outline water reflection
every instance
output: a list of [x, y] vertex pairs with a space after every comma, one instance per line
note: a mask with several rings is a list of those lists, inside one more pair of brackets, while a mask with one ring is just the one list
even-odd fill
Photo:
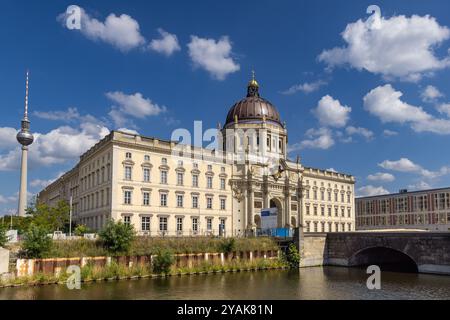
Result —
[[119, 281], [83, 284], [81, 290], [69, 290], [64, 286], [58, 285], [35, 287], [13, 288], [0, 289], [0, 299], [153, 299], [203, 299], [207, 300], [246, 299], [450, 299], [450, 277], [444, 276], [388, 272], [382, 272], [381, 280], [382, 286], [381, 290], [368, 290], [366, 286], [367, 275], [364, 270], [356, 268], [321, 267], [288, 271], [247, 272], [224, 274], [174, 277], [151, 279]]

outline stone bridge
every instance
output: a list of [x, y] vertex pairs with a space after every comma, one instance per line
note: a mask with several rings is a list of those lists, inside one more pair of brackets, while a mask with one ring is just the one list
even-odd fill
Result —
[[311, 233], [300, 236], [299, 245], [301, 253], [301, 266], [316, 266], [321, 265], [344, 266], [388, 265], [405, 267], [409, 270], [423, 273], [450, 274], [450, 232], [348, 232], [346, 233]]

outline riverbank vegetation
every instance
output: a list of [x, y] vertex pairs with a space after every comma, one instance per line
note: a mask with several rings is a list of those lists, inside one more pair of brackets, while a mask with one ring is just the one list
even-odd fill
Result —
[[[150, 264], [144, 265], [134, 265], [130, 267], [113, 261], [109, 265], [103, 266], [98, 266], [88, 262], [81, 270], [81, 282], [101, 281], [155, 277], [190, 275], [225, 273], [230, 272], [253, 271], [275, 269], [286, 269], [288, 266], [283, 259], [263, 259], [259, 258], [251, 260], [243, 260], [235, 259], [226, 261], [222, 264], [218, 264], [211, 261], [205, 261], [197, 265], [189, 267], [178, 267], [173, 264], [174, 259], [170, 255], [165, 257], [161, 260], [166, 262], [161, 265]], [[32, 276], [0, 279], [0, 287], [5, 287], [31, 285], [60, 284], [65, 285], [70, 274], [63, 270], [59, 274], [53, 275], [39, 273]], [[171, 260], [167, 264], [167, 259]]]

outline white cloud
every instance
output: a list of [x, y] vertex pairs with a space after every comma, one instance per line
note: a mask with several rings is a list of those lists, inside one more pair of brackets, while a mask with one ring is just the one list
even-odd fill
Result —
[[429, 85], [421, 92], [421, 95], [422, 101], [427, 102], [434, 102], [438, 99], [444, 96], [443, 95], [435, 86]]
[[[34, 133], [35, 141], [29, 148], [29, 164], [31, 169], [37, 167], [63, 163], [67, 161], [74, 161], [97, 142], [110, 132], [106, 127], [91, 123], [82, 123], [78, 129], [67, 126], [63, 126], [44, 134], [38, 133]], [[21, 154], [20, 147], [17, 147], [3, 154], [0, 154], [0, 171], [4, 171], [17, 170], [20, 165]]]
[[135, 135], [139, 135], [138, 131], [132, 129], [124, 128], [120, 128], [116, 130], [126, 133]]
[[297, 84], [292, 86], [288, 89], [284, 91], [280, 92], [283, 94], [288, 95], [294, 94], [298, 92], [302, 92], [306, 94], [316, 91], [321, 87], [327, 84], [328, 83], [322, 80], [318, 80], [318, 81], [308, 83], [308, 82], [303, 83], [301, 84]]
[[382, 187], [377, 187], [370, 185], [366, 185], [368, 186], [364, 186], [357, 189], [357, 196], [360, 197], [364, 197], [382, 195], [389, 194], [389, 191]]
[[240, 65], [235, 62], [231, 56], [232, 52], [232, 44], [226, 35], [217, 41], [213, 39], [202, 38], [195, 36], [191, 36], [191, 40], [188, 44], [189, 55], [195, 67], [199, 67], [204, 69], [210, 73], [212, 77], [218, 80], [224, 80], [228, 74], [233, 73], [240, 70]]
[[369, 140], [373, 139], [374, 133], [368, 129], [361, 127], [356, 127], [350, 126], [345, 129], [345, 130], [348, 135], [360, 135], [367, 139], [365, 140]]
[[[82, 9], [81, 16], [81, 27], [80, 32], [88, 38], [94, 41], [102, 41], [112, 45], [125, 52], [135, 48], [137, 48], [145, 44], [145, 38], [141, 35], [140, 30], [139, 23], [129, 15], [123, 14], [117, 16], [113, 13], [109, 14], [104, 22], [98, 20], [93, 18]], [[64, 13], [57, 18], [62, 22], [65, 27], [66, 23], [65, 22], [68, 14]]]
[[143, 119], [149, 116], [156, 116], [166, 111], [166, 106], [160, 106], [154, 103], [148, 98], [144, 98], [141, 93], [137, 93], [129, 95], [122, 92], [109, 92], [105, 94], [109, 99], [115, 103], [109, 113], [109, 115], [113, 120], [117, 127], [122, 127], [128, 124], [129, 122], [126, 116]]
[[313, 113], [319, 121], [321, 125], [325, 126], [336, 127], [344, 127], [349, 119], [349, 115], [351, 111], [351, 107], [344, 106], [337, 100], [328, 95], [322, 97], [317, 106], [313, 111]]
[[402, 158], [396, 161], [386, 160], [378, 164], [381, 167], [385, 169], [394, 171], [412, 173], [417, 174], [425, 178], [430, 179], [434, 179], [450, 174], [450, 167], [446, 166], [441, 167], [438, 171], [433, 171], [426, 169], [419, 165], [413, 162], [407, 158]]
[[391, 182], [393, 182], [395, 179], [394, 175], [387, 173], [377, 172], [377, 173], [369, 175], [367, 178], [370, 181]]
[[389, 160], [385, 160], [377, 165], [385, 169], [402, 172], [419, 172], [423, 169], [420, 165], [416, 164], [407, 158], [401, 158], [401, 159], [394, 161]]
[[57, 176], [53, 179], [47, 179], [49, 180], [41, 179], [35, 179], [31, 181], [30, 181], [29, 185], [33, 188], [42, 188], [42, 189], [48, 186], [59, 178], [65, 173], [63, 172], [59, 172]]
[[288, 152], [291, 152], [307, 148], [320, 149], [328, 149], [335, 144], [335, 142], [332, 135], [332, 131], [327, 128], [321, 128], [317, 129], [309, 129], [306, 133], [307, 138], [299, 143], [294, 144], [288, 147]]
[[40, 111], [34, 111], [33, 114], [34, 115], [39, 118], [48, 120], [61, 121], [69, 122], [73, 120], [77, 120], [81, 117], [77, 109], [78, 108], [69, 108], [65, 111], [50, 111], [46, 112]]
[[438, 105], [436, 108], [440, 113], [444, 114], [448, 117], [450, 117], [450, 103], [445, 103]]
[[430, 184], [424, 181], [420, 181], [414, 184], [408, 185], [408, 189], [415, 190], [424, 190], [431, 189], [432, 187]]
[[387, 137], [391, 136], [395, 136], [398, 135], [398, 132], [392, 130], [386, 129], [383, 131], [383, 135]]
[[181, 50], [180, 45], [179, 45], [177, 36], [166, 31], [160, 28], [158, 30], [161, 36], [161, 39], [154, 39], [150, 42], [149, 47], [149, 49], [153, 50], [159, 53], [163, 54], [167, 56], [171, 56], [174, 52]]
[[436, 19], [427, 15], [422, 17], [415, 15], [408, 18], [403, 15], [387, 18], [378, 16], [377, 26], [370, 25], [368, 21], [359, 20], [353, 23], [348, 24], [341, 35], [347, 46], [324, 50], [319, 56], [319, 61], [325, 62], [329, 68], [346, 64], [358, 70], [365, 70], [372, 73], [381, 75], [386, 78], [397, 78], [409, 81], [416, 81], [425, 75], [450, 66], [450, 58], [447, 56], [441, 59], [435, 55], [434, 49], [450, 38], [450, 30], [445, 26], [440, 26]]
[[18, 131], [14, 128], [8, 127], [0, 127], [0, 150], [3, 149], [9, 149], [17, 146], [18, 144], [16, 137]]
[[336, 173], [338, 172], [333, 168], [329, 168], [325, 170], [328, 171]]
[[19, 199], [18, 198], [17, 196], [6, 196], [0, 195], [0, 204], [6, 204], [15, 202]]
[[394, 122], [399, 123], [409, 123], [414, 131], [419, 132], [430, 132], [438, 134], [450, 134], [450, 120], [436, 118], [424, 111], [422, 107], [413, 106], [401, 100], [403, 93], [394, 89], [390, 84], [380, 86], [372, 90], [363, 98], [365, 110], [379, 118], [384, 123]]

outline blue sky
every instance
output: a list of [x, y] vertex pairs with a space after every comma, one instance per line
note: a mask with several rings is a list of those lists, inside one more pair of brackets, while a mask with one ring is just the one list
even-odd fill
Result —
[[[287, 124], [291, 159], [300, 154], [304, 165], [350, 173], [356, 176], [359, 195], [395, 192], [400, 188], [417, 189], [450, 185], [450, 54], [450, 2], [442, 1], [316, 1], [190, 1], [74, 1], [3, 1], [0, 25], [0, 109], [0, 215], [16, 210], [19, 184], [19, 152], [15, 137], [23, 113], [25, 70], [30, 69], [30, 115], [32, 132], [39, 133], [30, 151], [29, 193], [33, 194], [76, 163], [78, 156], [109, 130], [124, 128], [146, 135], [169, 139], [173, 130], [179, 127], [193, 129], [193, 120], [202, 120], [205, 130], [223, 122], [231, 105], [244, 96], [251, 71], [255, 69], [261, 95], [276, 105]], [[82, 8], [81, 30], [67, 28], [64, 13], [72, 3]], [[381, 9], [381, 15], [366, 13], [368, 6], [375, 4]]]

